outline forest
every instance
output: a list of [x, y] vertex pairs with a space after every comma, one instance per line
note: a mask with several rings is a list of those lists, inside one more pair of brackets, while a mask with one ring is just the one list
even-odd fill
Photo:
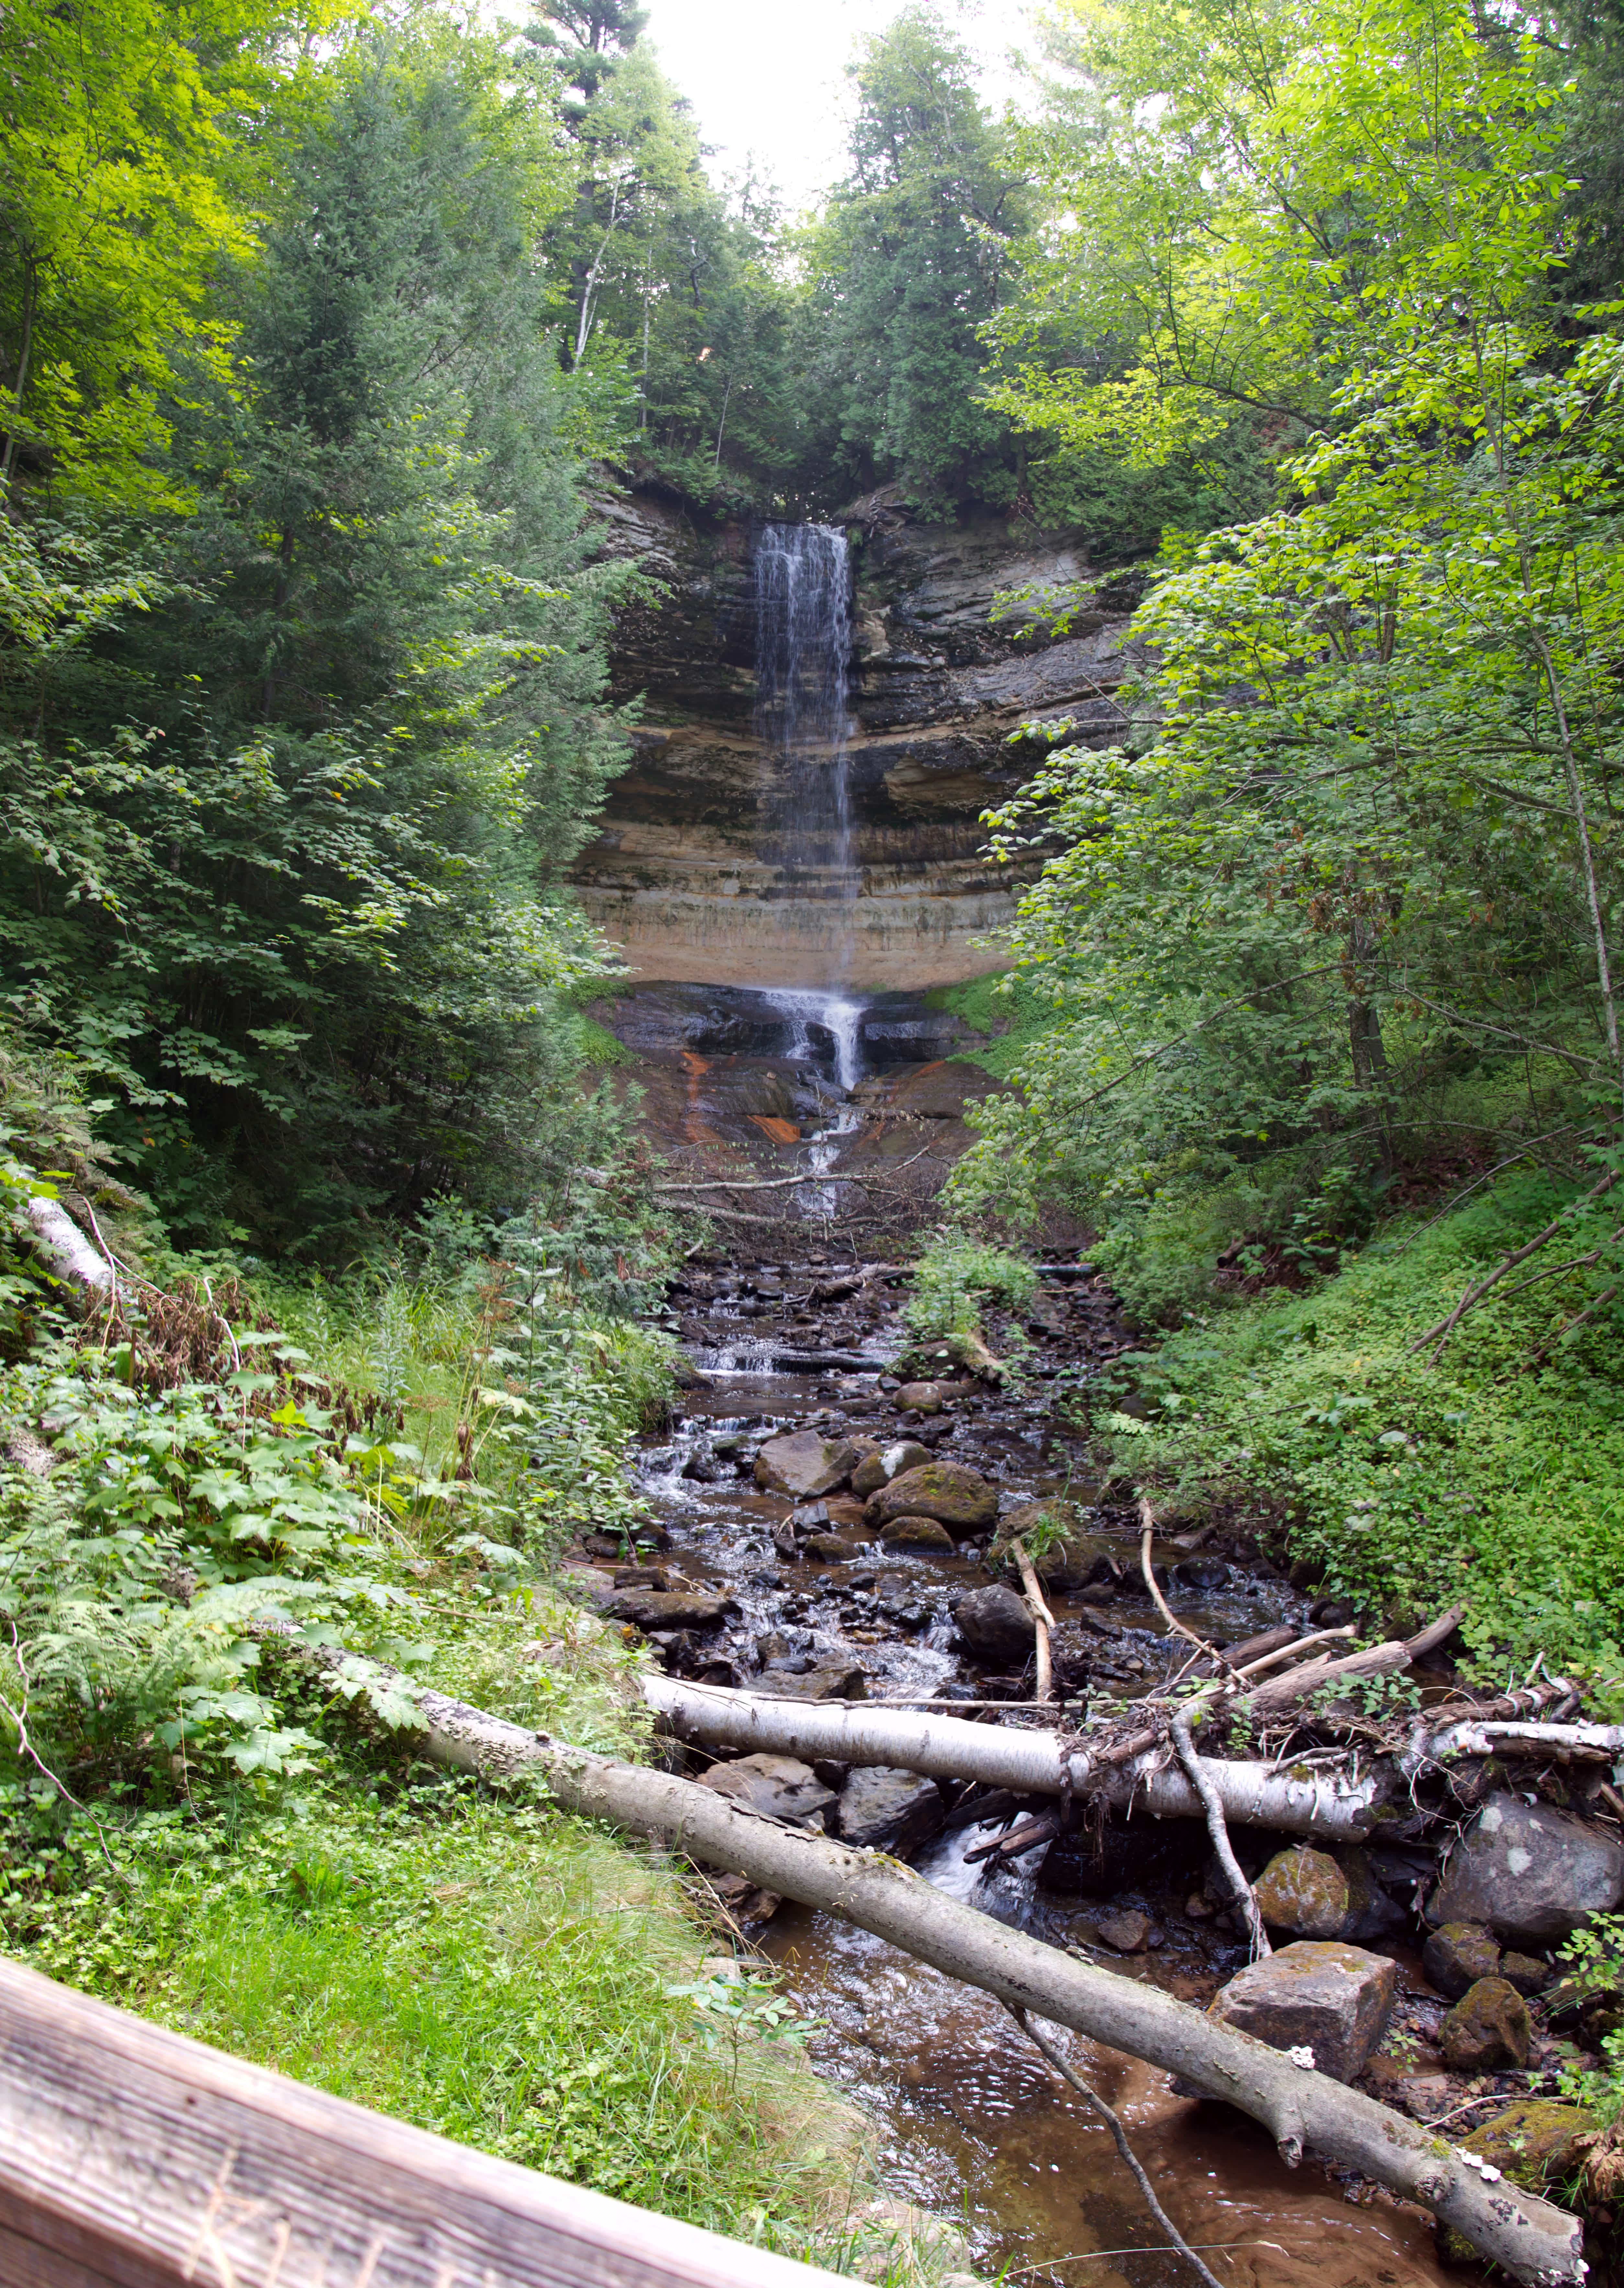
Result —
[[[1109, 591], [1132, 599], [1135, 666], [1111, 744], [1064, 714], [1020, 727], [1021, 792], [984, 818], [987, 868], [1030, 873], [994, 981], [960, 992], [998, 1045], [973, 1143], [904, 1251], [909, 1339], [1007, 1349], [1056, 1219], [1082, 1231], [1129, 1337], [1108, 1366], [1055, 1388], [1099, 1477], [1167, 1516], [1230, 1504], [1373, 1642], [1407, 1638], [1458, 1605], [1461, 1688], [1505, 1693], [1559, 1672], [1596, 1722], [1624, 1720], [1624, 24], [1612, 1], [1054, 0], [1031, 22], [1020, 102], [993, 110], [951, 9], [915, 0], [853, 51], [846, 168], [803, 214], [761, 173], [720, 179], [640, 0], [547, 0], [528, 25], [418, 0], [10, 0], [0, 22], [0, 1951], [105, 1999], [505, 2158], [895, 2288], [951, 2269], [888, 2225], [864, 2130], [772, 1982], [705, 1983], [718, 1932], [684, 1865], [547, 1798], [426, 1761], [418, 1687], [640, 1768], [659, 1760], [641, 1641], [580, 1601], [563, 1560], [590, 1533], [648, 1555], [656, 1524], [633, 1466], [683, 1386], [667, 1291], [734, 1244], [726, 1227], [662, 1204], [633, 1059], [586, 1011], [624, 973], [569, 885], [642, 716], [609, 689], [616, 616], [661, 608], [660, 579], [605, 537], [612, 504], [642, 485], [697, 520], [827, 520], [881, 488], [932, 523], [1082, 536], [1079, 583], [1005, 598], [1060, 642]], [[1588, 2196], [1605, 2231], [1624, 2173], [1624, 2038], [1617, 2009], [1562, 2071], [1613, 2157]], [[1624, 1919], [1602, 1916], [1583, 1942], [1588, 1995], [1624, 1981]]]

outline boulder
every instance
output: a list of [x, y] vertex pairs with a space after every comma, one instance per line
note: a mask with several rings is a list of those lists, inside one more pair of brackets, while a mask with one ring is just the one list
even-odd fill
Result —
[[1302, 1938], [1319, 1940], [1360, 1940], [1379, 1936], [1403, 1919], [1376, 1882], [1365, 1853], [1348, 1849], [1335, 1856], [1303, 1846], [1280, 1853], [1269, 1863], [1254, 1887], [1265, 1924]]
[[877, 1450], [865, 1454], [851, 1474], [850, 1483], [853, 1494], [865, 1501], [888, 1482], [880, 1454]]
[[935, 1551], [945, 1553], [955, 1553], [957, 1545], [948, 1529], [929, 1516], [904, 1515], [890, 1520], [882, 1529], [880, 1537], [883, 1545], [892, 1548]]
[[603, 1609], [612, 1617], [633, 1625], [647, 1632], [711, 1629], [719, 1626], [728, 1613], [738, 1609], [730, 1599], [697, 1591], [657, 1591], [651, 1589], [626, 1588], [613, 1594]]
[[935, 1380], [905, 1382], [895, 1394], [893, 1402], [899, 1410], [918, 1412], [933, 1415], [942, 1412], [943, 1396], [940, 1386]]
[[792, 1824], [823, 1826], [823, 1815], [836, 1800], [833, 1791], [822, 1784], [809, 1767], [792, 1757], [759, 1753], [712, 1767], [699, 1783], [744, 1807]]
[[1438, 2043], [1449, 2065], [1462, 2072], [1477, 2073], [1504, 2066], [1521, 2067], [1527, 2062], [1532, 2030], [1527, 2004], [1509, 1981], [1496, 1975], [1478, 1979], [1443, 2019]]
[[1596, 2127], [1595, 2120], [1576, 2107], [1548, 2099], [1518, 2100], [1461, 2138], [1461, 2146], [1500, 2168], [1506, 2176], [1528, 2191], [1541, 2192], [1567, 2175], [1577, 2158], [1576, 2141]]
[[917, 1627], [927, 1625], [934, 1616], [934, 1602], [925, 1588], [910, 1576], [896, 1573], [881, 1574], [875, 1585], [875, 1601], [880, 1612], [900, 1625]]
[[1540, 1993], [1551, 1984], [1554, 1974], [1549, 1965], [1542, 1959], [1512, 1950], [1501, 1957], [1498, 1974], [1513, 1985], [1517, 1991], [1526, 1998]]
[[1396, 1998], [1397, 1966], [1390, 1960], [1343, 1942], [1297, 1942], [1243, 1969], [1221, 1990], [1209, 2008], [1213, 2015], [1280, 2050], [1308, 2049], [1317, 2069], [1346, 2084], [1364, 2070], [1387, 2026]]
[[895, 1442], [882, 1451], [880, 1458], [883, 1482], [888, 1483], [909, 1471], [927, 1465], [933, 1459], [932, 1450], [918, 1439], [908, 1438]]
[[791, 1562], [798, 1560], [801, 1553], [794, 1529], [787, 1518], [780, 1521], [772, 1527], [770, 1537], [774, 1549], [779, 1557]]
[[907, 1770], [872, 1766], [853, 1771], [840, 1792], [837, 1828], [841, 1839], [856, 1847], [877, 1849], [900, 1858], [918, 1849], [942, 1831], [945, 1811], [936, 1783]]
[[1107, 1537], [1087, 1530], [1082, 1511], [1074, 1504], [1059, 1500], [1026, 1504], [1002, 1519], [991, 1554], [996, 1561], [1014, 1562], [1008, 1550], [1015, 1537], [1029, 1538], [1039, 1530], [1058, 1529], [1063, 1537], [1033, 1557], [1034, 1569], [1044, 1584], [1065, 1594], [1093, 1585], [1114, 1586], [1123, 1569], [1119, 1555]]
[[884, 1526], [893, 1519], [906, 1514], [932, 1516], [949, 1528], [958, 1538], [966, 1538], [991, 1526], [998, 1516], [999, 1498], [996, 1489], [972, 1469], [952, 1461], [934, 1460], [902, 1472], [870, 1499], [865, 1514], [871, 1526]]
[[1430, 1934], [1423, 1945], [1422, 1960], [1426, 1975], [1435, 1988], [1453, 1998], [1460, 1998], [1477, 1982], [1500, 1974], [1501, 1952], [1492, 1933], [1479, 1924], [1453, 1921]]
[[849, 1561], [856, 1553], [853, 1548], [833, 1532], [819, 1531], [808, 1535], [803, 1545], [804, 1553], [808, 1557], [829, 1563], [839, 1563]]
[[764, 1490], [805, 1500], [813, 1500], [835, 1490], [846, 1481], [863, 1457], [849, 1440], [832, 1440], [813, 1430], [803, 1430], [768, 1441], [761, 1448], [754, 1466], [755, 1483]]
[[1180, 1561], [1173, 1568], [1173, 1577], [1177, 1585], [1199, 1592], [1212, 1592], [1226, 1586], [1231, 1576], [1231, 1568], [1224, 1560], [1212, 1556], [1196, 1556]]
[[1624, 1847], [1541, 1801], [1531, 1807], [1515, 1796], [1501, 1791], [1491, 1797], [1467, 1833], [1455, 1844], [1426, 1913], [1430, 1923], [1473, 1922], [1490, 1926], [1501, 1940], [1543, 1947], [1564, 1942], [1596, 1914], [1612, 1911], [1624, 1897]]
[[744, 1683], [744, 1689], [764, 1696], [800, 1701], [819, 1701], [839, 1699], [860, 1700], [866, 1697], [866, 1672], [860, 1664], [848, 1656], [834, 1656], [809, 1666], [800, 1675], [776, 1669]]
[[800, 1504], [792, 1510], [786, 1522], [796, 1534], [809, 1532], [830, 1523], [830, 1510], [826, 1501], [820, 1501]]
[[995, 1667], [1022, 1666], [1032, 1653], [1035, 1639], [1035, 1623], [1023, 1600], [1008, 1585], [999, 1583], [970, 1592], [953, 1609], [954, 1620], [974, 1656]]

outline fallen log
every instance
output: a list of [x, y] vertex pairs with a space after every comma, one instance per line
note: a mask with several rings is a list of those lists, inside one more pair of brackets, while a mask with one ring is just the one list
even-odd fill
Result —
[[1267, 1721], [1322, 1688], [1404, 1670], [1447, 1639], [1463, 1617], [1466, 1607], [1458, 1604], [1410, 1640], [1390, 1640], [1337, 1660], [1324, 1656], [1254, 1688], [1237, 1702], [1226, 1703], [1226, 1713], [1242, 1707], [1253, 1719]]
[[[1094, 1749], [1049, 1730], [1020, 1730], [869, 1704], [853, 1705], [778, 1701], [648, 1672], [640, 1680], [645, 1699], [680, 1732], [714, 1746], [913, 1770], [932, 1776], [971, 1780], [1023, 1795], [1086, 1791], [1157, 1816], [1206, 1817], [1206, 1807], [1184, 1772], [1164, 1766], [1165, 1749], [1155, 1727]], [[1227, 1823], [1353, 1842], [1371, 1834], [1391, 1784], [1381, 1773], [1293, 1775], [1268, 1762], [1202, 1759]]]
[[1534, 1755], [1546, 1752], [1555, 1755], [1579, 1755], [1608, 1761], [1624, 1753], [1624, 1727], [1592, 1723], [1482, 1722], [1462, 1720], [1429, 1735], [1426, 1739], [1421, 1760], [1437, 1760], [1455, 1753]]
[[24, 1212], [34, 1233], [36, 1247], [52, 1270], [63, 1280], [94, 1293], [112, 1293], [116, 1281], [110, 1263], [95, 1249], [56, 1199], [36, 1196], [28, 1198]]
[[[887, 1855], [855, 1849], [741, 1809], [705, 1786], [552, 1741], [432, 1690], [392, 1680], [417, 1703], [428, 1755], [449, 1767], [499, 1776], [534, 1772], [564, 1809], [652, 1837], [704, 1863], [739, 1872], [778, 1895], [835, 1913], [912, 1955], [997, 1998], [1178, 2076], [1264, 2124], [1290, 2165], [1309, 2149], [1429, 2209], [1529, 2288], [1556, 2288], [1585, 2278], [1579, 2220], [1501, 2180], [1485, 2181], [1479, 2161], [1461, 2157], [1430, 2131], [1158, 1990], [1067, 1955], [942, 1894]], [[326, 1671], [354, 1677], [367, 1665], [340, 1652], [316, 1648], [306, 1655]]]

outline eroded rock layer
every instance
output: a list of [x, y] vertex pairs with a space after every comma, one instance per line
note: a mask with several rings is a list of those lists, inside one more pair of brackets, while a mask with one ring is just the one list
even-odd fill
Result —
[[1023, 720], [1072, 717], [1090, 743], [1107, 744], [1123, 726], [1114, 694], [1134, 662], [1124, 635], [1135, 595], [1129, 581], [1106, 582], [1055, 641], [1029, 604], [994, 605], [1011, 592], [1070, 591], [1091, 579], [1081, 543], [991, 518], [951, 528], [920, 524], [888, 489], [843, 512], [856, 573], [848, 769], [853, 872], [784, 829], [789, 791], [784, 759], [755, 729], [755, 631], [751, 562], [758, 528], [742, 520], [716, 520], [648, 490], [614, 500], [604, 510], [617, 552], [635, 556], [668, 592], [658, 608], [637, 604], [620, 615], [613, 667], [617, 698], [647, 695], [633, 762], [612, 790], [601, 834], [577, 862], [574, 876], [585, 907], [641, 976], [722, 985], [838, 985], [857, 992], [929, 987], [999, 966], [998, 953], [975, 941], [1008, 918], [1016, 882], [983, 863], [981, 814], [1029, 776], [1040, 749], [1007, 743]]

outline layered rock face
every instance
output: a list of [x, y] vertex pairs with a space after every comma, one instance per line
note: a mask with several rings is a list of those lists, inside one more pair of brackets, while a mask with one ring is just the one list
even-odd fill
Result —
[[784, 757], [756, 728], [755, 524], [714, 519], [647, 490], [604, 504], [614, 552], [635, 557], [668, 593], [658, 608], [635, 605], [620, 615], [612, 669], [617, 699], [647, 695], [633, 762], [611, 792], [600, 836], [577, 860], [573, 877], [585, 908], [642, 978], [751, 987], [836, 986], [858, 994], [951, 983], [999, 965], [999, 954], [974, 941], [1009, 917], [1018, 880], [982, 862], [980, 815], [1031, 774], [1041, 749], [1007, 743], [1023, 720], [1071, 716], [1090, 744], [1109, 744], [1123, 727], [1114, 694], [1134, 662], [1125, 629], [1136, 596], [1128, 582], [1106, 583], [1059, 641], [1049, 641], [1030, 606], [1013, 605], [991, 618], [999, 592], [1070, 591], [1090, 579], [1082, 544], [990, 518], [954, 528], [920, 524], [889, 488], [843, 512], [855, 583], [847, 772], [850, 826], [849, 869], [793, 827], [796, 798]]

